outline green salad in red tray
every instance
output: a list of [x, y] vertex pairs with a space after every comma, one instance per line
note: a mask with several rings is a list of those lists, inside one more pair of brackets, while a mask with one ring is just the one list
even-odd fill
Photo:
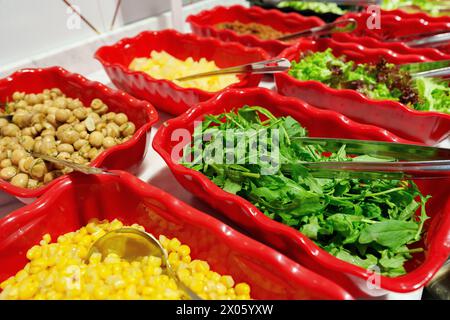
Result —
[[449, 82], [441, 79], [425, 78], [413, 78], [409, 72], [401, 69], [396, 65], [389, 63], [382, 59], [376, 64], [358, 64], [352, 61], [346, 61], [344, 56], [336, 57], [333, 53], [331, 48], [321, 52], [305, 52], [298, 62], [293, 61], [289, 74], [299, 80], [304, 81], [312, 80], [321, 82], [334, 89], [349, 89], [357, 91], [372, 99], [381, 100], [394, 100], [416, 110], [425, 111], [435, 111], [450, 114], [450, 91]]
[[[330, 152], [319, 145], [304, 145], [299, 138], [308, 136], [307, 129], [291, 116], [276, 117], [267, 109], [257, 106], [244, 106], [236, 110], [217, 115], [207, 115], [201, 125], [196, 128], [193, 134], [193, 144], [188, 144], [184, 151], [183, 165], [202, 173], [223, 190], [247, 199], [268, 217], [298, 230], [326, 251], [340, 259], [367, 269], [376, 267], [382, 275], [393, 277], [406, 274], [405, 264], [415, 252], [422, 252], [419, 241], [422, 237], [424, 223], [428, 218], [425, 207], [429, 197], [422, 194], [415, 182], [395, 180], [336, 178], [316, 178], [300, 163], [305, 162], [340, 161], [388, 161], [365, 154], [349, 156], [344, 145], [338, 152]], [[279, 139], [261, 140], [258, 147], [237, 143], [240, 147], [233, 149], [228, 142], [233, 142], [238, 136], [229, 135], [230, 132], [249, 133], [247, 142], [265, 132], [268, 138], [279, 132]], [[213, 161], [201, 161], [214, 152]], [[269, 152], [261, 152], [261, 141], [266, 148]], [[268, 168], [275, 170], [268, 172], [263, 171]]]

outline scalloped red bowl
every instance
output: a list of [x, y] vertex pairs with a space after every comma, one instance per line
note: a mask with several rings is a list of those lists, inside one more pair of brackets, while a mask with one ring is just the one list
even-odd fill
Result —
[[127, 225], [138, 223], [156, 236], [163, 234], [169, 237], [176, 237], [182, 242], [190, 246], [192, 258], [207, 260], [213, 270], [223, 274], [230, 274], [238, 282], [246, 281], [251, 287], [252, 297], [258, 299], [353, 299], [348, 293], [336, 284], [298, 264], [279, 253], [243, 235], [212, 217], [191, 207], [167, 193], [143, 182], [137, 178], [124, 172], [116, 171], [117, 176], [103, 175], [92, 176], [73, 174], [54, 185], [53, 192], [45, 195], [34, 203], [12, 213], [0, 221], [0, 282], [13, 275], [27, 263], [26, 254], [28, 249], [39, 242], [44, 234], [49, 233], [55, 240], [59, 235], [78, 230], [93, 218], [113, 220], [117, 218]]
[[[147, 151], [151, 126], [158, 120], [158, 114], [150, 103], [138, 100], [123, 92], [112, 89], [98, 82], [91, 81], [78, 74], [71, 73], [60, 67], [52, 67], [39, 69], [25, 69], [14, 73], [8, 77], [0, 79], [0, 101], [3, 102], [10, 98], [15, 91], [23, 91], [27, 93], [38, 93], [48, 88], [59, 87], [68, 97], [78, 98], [87, 106], [95, 98], [99, 98], [108, 105], [111, 111], [126, 113], [128, 117], [136, 126], [136, 132], [129, 141], [106, 150], [91, 162], [91, 166], [113, 169], [128, 170], [132, 172], [136, 172], [143, 160]], [[35, 189], [20, 188], [0, 179], [0, 190], [21, 198], [33, 198], [38, 197], [53, 188], [54, 185], [64, 177], [64, 175], [43, 186]]]
[[[189, 191], [221, 212], [257, 239], [272, 246], [296, 261], [338, 283], [355, 297], [365, 297], [382, 293], [365, 292], [366, 282], [371, 276], [370, 272], [338, 259], [321, 249], [297, 230], [270, 219], [249, 202], [241, 197], [228, 193], [218, 187], [203, 174], [185, 167], [178, 163], [183, 144], [187, 144], [186, 138], [180, 141], [180, 129], [191, 133], [196, 121], [201, 121], [206, 114], [217, 114], [246, 105], [258, 105], [268, 109], [277, 116], [290, 115], [307, 128], [311, 136], [335, 137], [410, 143], [381, 128], [357, 123], [334, 111], [315, 108], [295, 98], [284, 97], [265, 89], [259, 88], [243, 90], [230, 90], [219, 95], [209, 101], [194, 107], [184, 114], [168, 121], [159, 129], [153, 141], [153, 147], [165, 161], [178, 181]], [[416, 254], [407, 267], [410, 272], [406, 275], [396, 278], [381, 277], [380, 285], [381, 291], [410, 292], [418, 289], [426, 284], [446, 260], [450, 252], [450, 178], [439, 182], [426, 180], [418, 183], [422, 191], [434, 195], [427, 205], [428, 213], [432, 217], [426, 225], [427, 234], [424, 238], [425, 254]]]
[[[420, 14], [411, 15], [405, 14], [395, 14], [382, 12], [380, 21], [381, 25], [381, 29], [369, 29], [367, 25], [367, 21], [370, 17], [370, 13], [348, 13], [339, 19], [346, 19], [353, 18], [358, 22], [358, 26], [356, 30], [349, 34], [336, 34], [335, 38], [340, 40], [349, 39], [346, 41], [358, 42], [359, 37], [363, 37], [367, 36], [379, 40], [379, 48], [389, 47], [389, 42], [384, 42], [385, 39], [389, 39], [401, 36], [406, 36], [415, 34], [442, 31], [450, 31], [450, 19], [424, 17]], [[438, 48], [433, 48], [429, 47], [427, 51], [434, 55], [441, 56], [440, 60], [446, 59], [450, 59], [450, 45], [443, 45]], [[405, 48], [412, 48], [403, 44]], [[402, 42], [394, 42], [398, 44]]]
[[[95, 58], [101, 62], [114, 85], [135, 97], [149, 101], [157, 108], [173, 115], [181, 114], [195, 104], [210, 99], [218, 92], [209, 92], [194, 88], [183, 88], [168, 80], [157, 80], [144, 72], [132, 71], [128, 67], [135, 57], [149, 57], [151, 50], [165, 51], [175, 57], [184, 60], [191, 56], [195, 61], [201, 58], [214, 61], [219, 68], [226, 68], [268, 59], [268, 55], [263, 50], [256, 48], [246, 48], [238, 43], [227, 43], [214, 39], [209, 39], [198, 37], [192, 34], [182, 34], [172, 30], [164, 30], [162, 31], [145, 31], [132, 38], [125, 38], [113, 45], [100, 47], [95, 54]], [[262, 78], [262, 75], [251, 74], [239, 76], [241, 81], [230, 86], [234, 88], [253, 87], [257, 86]]]
[[258, 47], [263, 49], [273, 57], [292, 45], [292, 43], [275, 40], [262, 40], [252, 35], [240, 35], [233, 31], [229, 30], [220, 30], [215, 28], [215, 25], [222, 22], [229, 22], [238, 21], [244, 23], [254, 22], [270, 26], [273, 28], [282, 32], [292, 33], [322, 25], [325, 23], [317, 17], [305, 17], [295, 13], [283, 13], [276, 9], [266, 10], [256, 6], [248, 8], [238, 5], [228, 7], [217, 6], [210, 10], [205, 10], [195, 15], [190, 15], [186, 21], [190, 24], [193, 33], [206, 37], [213, 37], [225, 41], [239, 42], [250, 47]]
[[422, 12], [409, 13], [405, 11], [400, 9], [395, 9], [397, 10], [381, 10], [382, 15], [395, 15], [404, 18], [422, 20], [430, 22], [445, 22], [450, 23], [450, 16], [431, 16], [426, 13]]
[[[310, 104], [320, 108], [331, 109], [341, 113], [354, 120], [378, 126], [385, 128], [399, 136], [412, 141], [433, 145], [448, 137], [450, 133], [450, 115], [438, 112], [426, 112], [414, 110], [398, 102], [392, 101], [372, 100], [354, 90], [339, 90], [333, 89], [318, 81], [299, 81], [286, 72], [275, 74], [276, 88], [280, 94], [299, 98]], [[280, 56], [292, 60], [298, 60], [300, 53], [306, 51], [321, 51], [331, 47], [336, 55], [345, 55], [349, 59], [361, 63], [377, 62], [382, 57], [393, 64], [401, 64], [431, 60], [419, 55], [412, 54], [408, 55], [398, 54], [386, 49], [376, 49], [368, 48], [356, 43], [340, 43], [330, 39], [320, 39], [316, 41], [301, 41], [296, 45], [284, 51]]]

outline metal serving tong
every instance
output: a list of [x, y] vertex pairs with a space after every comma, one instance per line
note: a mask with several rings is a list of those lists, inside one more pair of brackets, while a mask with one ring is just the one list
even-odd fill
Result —
[[400, 68], [406, 71], [410, 72], [413, 78], [434, 77], [440, 77], [444, 78], [450, 76], [450, 60], [441, 60], [443, 61], [424, 62], [405, 64], [401, 65]]
[[245, 73], [262, 74], [269, 74], [273, 73], [282, 72], [289, 69], [291, 65], [288, 59], [282, 58], [277, 59], [272, 59], [238, 66], [226, 68], [218, 70], [207, 72], [195, 74], [179, 78], [174, 80], [181, 81], [190, 80], [200, 78], [212, 76], [216, 75], [233, 74]]
[[355, 19], [349, 18], [351, 19], [346, 19], [337, 21], [320, 26], [304, 30], [294, 33], [281, 36], [276, 39], [278, 40], [285, 41], [301, 37], [305, 37], [320, 36], [329, 35], [334, 33], [351, 32], [357, 28], [358, 24]]
[[[348, 154], [364, 154], [380, 158], [385, 158], [387, 161], [354, 161], [306, 162], [301, 162], [294, 164], [287, 164], [282, 166], [288, 169], [293, 165], [300, 165], [307, 169], [314, 177], [323, 178], [347, 178], [370, 179], [389, 179], [400, 180], [442, 178], [450, 178], [450, 149], [432, 147], [406, 144], [372, 141], [345, 139], [321, 138], [295, 138], [295, 141], [299, 141], [303, 144], [321, 145], [326, 151], [333, 152], [337, 152], [344, 144]], [[392, 158], [405, 161], [394, 162], [388, 158]]]
[[450, 30], [443, 30], [443, 31], [423, 33], [390, 39], [386, 41], [388, 42], [405, 41], [405, 44], [411, 47], [438, 47], [450, 42]]
[[36, 158], [39, 158], [43, 160], [67, 167], [79, 172], [86, 174], [99, 174], [116, 175], [116, 174], [105, 169], [101, 168], [97, 168], [71, 162], [64, 160], [58, 159], [54, 157], [35, 152], [31, 152], [31, 155]]

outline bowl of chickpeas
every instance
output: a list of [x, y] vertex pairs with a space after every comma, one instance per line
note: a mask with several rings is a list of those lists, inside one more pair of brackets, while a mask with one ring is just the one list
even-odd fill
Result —
[[38, 197], [51, 187], [52, 183], [72, 171], [72, 169], [47, 162], [32, 155], [37, 153], [80, 164], [113, 169], [136, 171], [142, 162], [147, 149], [147, 142], [152, 124], [157, 121], [157, 112], [148, 102], [140, 101], [122, 92], [111, 89], [97, 82], [90, 81], [79, 75], [70, 73], [59, 67], [42, 69], [28, 69], [19, 71], [8, 77], [0, 80], [0, 190], [23, 199]]
[[171, 195], [144, 182], [127, 172], [113, 171], [117, 175], [73, 175], [72, 179], [66, 177], [54, 185], [52, 193], [47, 193], [33, 203], [14, 212], [0, 221], [0, 299], [188, 299], [186, 295], [168, 274], [160, 258], [153, 256], [145, 256], [129, 262], [112, 253], [89, 255], [90, 246], [107, 232], [126, 226], [148, 232], [157, 237], [167, 253], [169, 262], [181, 281], [204, 299], [352, 299], [346, 291], [331, 281], [298, 264], [276, 251], [238, 232], [216, 219], [189, 206]]

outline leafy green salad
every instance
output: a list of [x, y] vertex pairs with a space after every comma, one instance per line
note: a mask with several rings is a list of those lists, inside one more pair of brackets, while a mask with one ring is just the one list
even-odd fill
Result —
[[346, 61], [344, 56], [338, 57], [334, 56], [330, 48], [322, 52], [306, 52], [298, 62], [294, 61], [288, 73], [297, 79], [304, 81], [312, 80], [319, 81], [334, 89], [350, 89], [355, 90], [373, 99], [382, 100], [392, 100], [400, 102], [414, 109], [424, 111], [436, 111], [450, 114], [450, 91], [449, 82], [430, 78], [419, 78], [413, 79], [410, 73], [393, 64], [388, 63], [382, 59], [376, 64], [357, 64], [352, 61]]
[[309, 10], [313, 11], [317, 13], [333, 13], [337, 15], [342, 15], [346, 13], [346, 11], [340, 8], [337, 4], [333, 3], [315, 2], [290, 1], [281, 1], [278, 5], [279, 8], [285, 8], [287, 7], [292, 8], [298, 11], [302, 11]]
[[[301, 163], [306, 162], [333, 161], [381, 161], [369, 155], [347, 155], [345, 145], [337, 152], [329, 154], [320, 145], [304, 145], [299, 138], [307, 136], [307, 131], [300, 123], [290, 116], [276, 117], [266, 109], [258, 106], [244, 106], [238, 110], [216, 115], [207, 115], [201, 125], [197, 127], [193, 134], [193, 143], [186, 146], [181, 164], [202, 173], [218, 186], [228, 192], [243, 197], [252, 203], [270, 218], [296, 229], [311, 239], [319, 246], [338, 258], [364, 268], [370, 268], [376, 266], [381, 274], [393, 277], [407, 273], [403, 264], [412, 257], [411, 253], [423, 251], [415, 245], [413, 249], [407, 246], [421, 240], [424, 222], [428, 219], [425, 208], [428, 197], [423, 195], [414, 182], [375, 179], [369, 180], [342, 178], [314, 178]], [[239, 148], [236, 136], [225, 135], [231, 130], [238, 132], [268, 132], [268, 137], [277, 132], [279, 138], [263, 140], [263, 144], [269, 152], [258, 154], [259, 162], [249, 161], [256, 146], [253, 142]], [[217, 156], [214, 161], [199, 161], [208, 153]], [[265, 168], [274, 168], [274, 164], [278, 164], [275, 171], [269, 174], [263, 174]], [[227, 147], [214, 149], [217, 144]], [[258, 151], [262, 144], [259, 140]], [[236, 149], [241, 151], [238, 156]]]

